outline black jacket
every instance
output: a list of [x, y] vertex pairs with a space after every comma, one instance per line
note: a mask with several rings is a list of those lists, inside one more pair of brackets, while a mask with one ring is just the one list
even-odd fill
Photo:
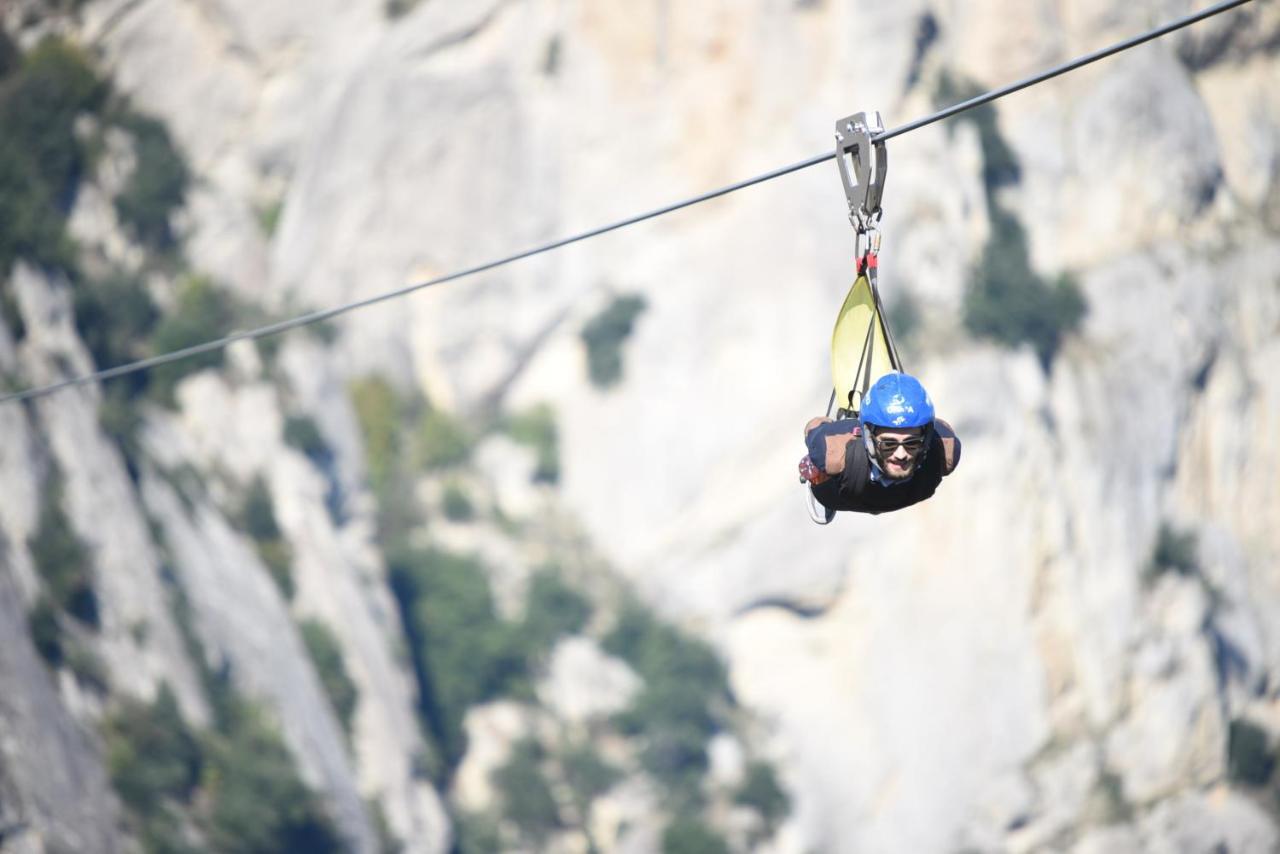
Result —
[[863, 440], [849, 441], [846, 450], [844, 471], [839, 475], [812, 487], [813, 495], [825, 506], [834, 510], [876, 514], [902, 509], [928, 499], [934, 494], [945, 473], [945, 454], [941, 439], [937, 432], [932, 431], [923, 457], [917, 465], [915, 473], [908, 481], [887, 486], [871, 480], [871, 463]]

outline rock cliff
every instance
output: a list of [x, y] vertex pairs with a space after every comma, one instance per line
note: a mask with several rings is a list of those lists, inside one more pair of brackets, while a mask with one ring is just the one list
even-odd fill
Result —
[[[1000, 102], [989, 129], [960, 120], [891, 141], [882, 284], [891, 305], [911, 294], [921, 314], [902, 354], [964, 441], [963, 463], [930, 502], [895, 515], [809, 524], [793, 474], [802, 424], [827, 400], [825, 340], [850, 274], [851, 241], [834, 167], [822, 165], [638, 227], [344, 317], [331, 343], [291, 333], [269, 372], [251, 347], [178, 385], [175, 409], [148, 412], [137, 481], [97, 420], [98, 390], [77, 390], [0, 412], [0, 628], [1, 823], [12, 790], [49, 849], [110, 850], [119, 809], [83, 722], [101, 716], [93, 693], [50, 681], [22, 626], [41, 589], [28, 547], [50, 470], [60, 472], [66, 516], [92, 552], [102, 612], [97, 649], [117, 691], [146, 699], [167, 683], [191, 722], [210, 719], [200, 669], [222, 668], [273, 712], [307, 782], [325, 794], [343, 834], [359, 850], [375, 850], [374, 801], [409, 851], [445, 851], [451, 836], [439, 793], [424, 777], [412, 663], [396, 652], [405, 630], [390, 587], [351, 381], [376, 373], [469, 420], [549, 403], [563, 449], [558, 487], [502, 482], [515, 451], [491, 442], [494, 500], [519, 521], [557, 507], [649, 603], [713, 641], [793, 799], [793, 814], [767, 844], [775, 851], [1273, 851], [1280, 841], [1275, 791], [1241, 778], [1238, 749], [1246, 726], [1280, 737], [1280, 378], [1280, 14], [1259, 3]], [[680, 4], [662, 1], [420, 3], [394, 17], [379, 3], [315, 3], [270, 9], [237, 0], [90, 0], [73, 26], [136, 106], [164, 119], [198, 179], [180, 218], [192, 267], [280, 313], [368, 297], [806, 157], [826, 148], [836, 117], [878, 108], [890, 127], [934, 109], [944, 77], [993, 87], [1190, 10], [1190, 3], [969, 2]], [[1019, 222], [1032, 270], [1077, 281], [1088, 312], [1047, 367], [1031, 347], [1007, 350], [965, 332], [966, 286], [1004, 216]], [[477, 810], [491, 799], [490, 773], [528, 733], [621, 708], [635, 675], [582, 640], [560, 646], [540, 690], [551, 716], [498, 702], [466, 718], [473, 745], [446, 797]], [[63, 280], [19, 263], [8, 281], [26, 330], [20, 341], [0, 324], [0, 370], [33, 385], [91, 369]], [[267, 485], [293, 559], [294, 599], [277, 590], [251, 541], [227, 522], [239, 489], [257, 477]], [[644, 296], [618, 385], [590, 382], [582, 326], [620, 293]], [[360, 698], [348, 744], [291, 617], [331, 625]], [[654, 793], [629, 780], [595, 821], [624, 840], [608, 850], [655, 850]], [[322, 468], [282, 438], [288, 417], [312, 417], [334, 453]], [[532, 561], [495, 526], [476, 548], [505, 557], [517, 593]], [[993, 133], [1017, 161], [1016, 179], [992, 185]], [[109, 242], [112, 224], [94, 230], [89, 192], [77, 202], [83, 242]], [[170, 602], [175, 578], [191, 609], [177, 618]], [[192, 660], [189, 633], [209, 660]]]

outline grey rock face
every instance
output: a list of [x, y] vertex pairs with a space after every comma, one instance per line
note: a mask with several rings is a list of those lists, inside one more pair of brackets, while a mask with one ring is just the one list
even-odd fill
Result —
[[0, 547], [0, 685], [4, 686], [0, 694], [0, 827], [5, 833], [4, 846], [20, 852], [46, 850], [50, 847], [101, 854], [111, 854], [123, 850], [118, 834], [120, 812], [102, 766], [100, 745], [65, 708], [50, 673], [36, 653], [27, 632], [27, 601], [15, 581], [9, 549]]
[[[1009, 353], [967, 339], [958, 324], [967, 274], [991, 233], [978, 135], [970, 125], [928, 128], [894, 142], [884, 253], [885, 292], [923, 295], [926, 333], [905, 355], [966, 442], [964, 462], [930, 503], [890, 517], [845, 519], [819, 532], [805, 520], [793, 475], [801, 424], [823, 404], [829, 320], [849, 279], [849, 236], [833, 171], [810, 170], [696, 210], [352, 317], [324, 370], [311, 370], [302, 346], [282, 355], [299, 401], [338, 447], [338, 473], [361, 517], [359, 444], [343, 380], [375, 369], [421, 387], [435, 404], [468, 412], [493, 401], [554, 404], [565, 454], [561, 497], [647, 598], [706, 627], [730, 660], [735, 691], [769, 722], [796, 804], [793, 850], [947, 852], [962, 844], [1020, 851], [1271, 851], [1276, 823], [1224, 780], [1223, 732], [1233, 718], [1272, 706], [1278, 668], [1280, 469], [1280, 291], [1276, 289], [1280, 124], [1272, 5], [1252, 4], [1248, 26], [1223, 21], [1001, 102], [996, 126], [1021, 162], [1021, 181], [997, 196], [1026, 228], [1032, 265], [1044, 276], [1075, 272], [1090, 306], [1085, 324], [1046, 374], [1028, 350]], [[121, 2], [91, 3], [90, 24], [128, 93], [169, 120], [205, 180], [189, 211], [197, 265], [243, 290], [320, 306], [374, 294], [790, 161], [827, 145], [834, 117], [878, 106], [891, 124], [932, 109], [929, 74], [944, 68], [991, 86], [1189, 10], [1189, 4], [1048, 3], [750, 4], [731, 13], [701, 4], [425, 4], [392, 26], [368, 3], [264, 11], [241, 2], [194, 6]], [[162, 482], [148, 481], [148, 507], [172, 527], [206, 640], [280, 716], [291, 745], [336, 803], [352, 838], [369, 841], [360, 795], [380, 791], [397, 827], [432, 827], [432, 793], [416, 790], [395, 754], [414, 740], [377, 732], [409, 721], [406, 686], [382, 646], [395, 631], [368, 542], [368, 521], [334, 527], [321, 518], [316, 477], [278, 445], [282, 409], [265, 389], [225, 389], [206, 377], [187, 386], [182, 422], [160, 439], [174, 454], [268, 476], [299, 558], [299, 611], [332, 619], [354, 600], [360, 618], [341, 631], [362, 695], [355, 771], [279, 599], [254, 557], [207, 502], [190, 518]], [[57, 457], [74, 471], [76, 523], [119, 482], [83, 402], [39, 411], [57, 425]], [[640, 292], [650, 305], [627, 343], [624, 382], [606, 391], [587, 382], [579, 330], [613, 293]], [[613, 829], [632, 821], [620, 851], [657, 847], [651, 793], [629, 782], [598, 818]], [[1143, 579], [1162, 522], [1199, 534], [1198, 573], [1188, 578]], [[0, 508], [15, 584], [28, 596], [32, 576], [21, 545], [35, 518], [16, 503]], [[60, 305], [45, 298], [35, 344], [85, 366]], [[20, 448], [0, 450], [5, 497], [34, 495], [36, 477]], [[268, 238], [253, 223], [254, 206], [283, 192], [280, 231]], [[149, 608], [150, 594], [123, 591], [117, 626]], [[918, 22], [929, 12], [941, 35], [914, 64]], [[100, 548], [117, 556], [130, 549], [126, 525]], [[76, 467], [70, 448], [94, 447], [95, 463]], [[23, 435], [20, 419], [0, 413], [6, 437]], [[32, 380], [54, 376], [51, 362], [35, 360]], [[601, 501], [602, 477], [622, 484]]]

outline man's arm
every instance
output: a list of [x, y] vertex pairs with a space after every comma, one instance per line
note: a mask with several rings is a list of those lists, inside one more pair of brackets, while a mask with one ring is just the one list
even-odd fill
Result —
[[934, 420], [934, 428], [943, 444], [945, 465], [943, 475], [947, 475], [954, 471], [960, 461], [961, 451], [961, 442], [949, 423], [939, 418]]

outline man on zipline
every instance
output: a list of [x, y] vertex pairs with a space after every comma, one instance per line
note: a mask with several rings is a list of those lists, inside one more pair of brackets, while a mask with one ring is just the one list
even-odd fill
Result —
[[890, 372], [876, 381], [862, 399], [858, 417], [833, 420], [821, 417], [810, 420], [804, 430], [809, 454], [800, 462], [800, 473], [830, 517], [835, 510], [876, 514], [905, 508], [932, 497], [943, 477], [955, 470], [960, 458], [961, 443], [948, 423], [936, 418], [931, 400], [920, 382], [906, 373]]

